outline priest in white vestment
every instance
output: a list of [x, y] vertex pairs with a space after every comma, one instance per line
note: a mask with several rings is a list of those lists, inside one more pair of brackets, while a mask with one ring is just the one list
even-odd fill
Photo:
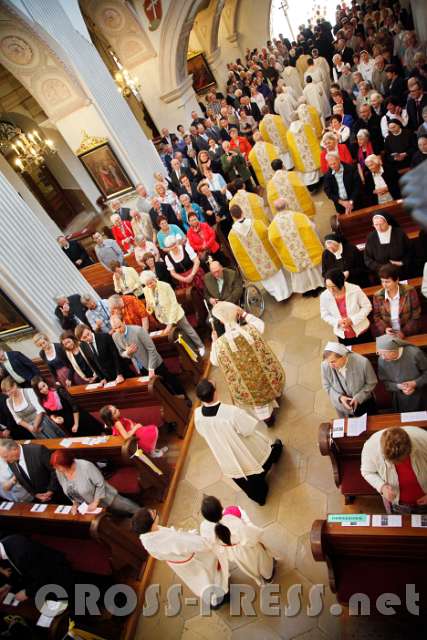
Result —
[[177, 530], [173, 527], [164, 527], [159, 525], [159, 518], [157, 512], [153, 509], [142, 508], [132, 517], [132, 528], [139, 535], [141, 543], [148, 553], [158, 560], [165, 561], [174, 572], [190, 590], [212, 608], [218, 608], [228, 593], [228, 581], [229, 577], [228, 566], [226, 562], [222, 564], [212, 547], [195, 531], [189, 531]]
[[273, 556], [262, 541], [263, 529], [253, 524], [244, 510], [237, 506], [232, 506], [223, 510], [221, 503], [215, 496], [205, 496], [202, 502], [201, 509], [202, 516], [205, 518], [200, 525], [200, 534], [210, 544], [215, 546], [222, 563], [235, 563], [239, 569], [260, 586], [272, 580], [274, 571], [274, 561]]
[[291, 96], [287, 95], [281, 88], [277, 90], [278, 92], [274, 102], [274, 109], [275, 113], [281, 116], [286, 126], [289, 127], [292, 120], [292, 116], [294, 115], [296, 107], [293, 100]]
[[242, 210], [237, 204], [229, 208], [234, 222], [228, 238], [232, 252], [245, 278], [250, 281], [262, 284], [268, 293], [274, 297], [277, 302], [289, 298], [292, 293], [290, 283], [280, 265], [280, 261], [275, 251], [268, 240], [268, 228], [262, 221], [245, 217]]
[[292, 65], [287, 65], [281, 74], [281, 76], [285, 82], [287, 86], [290, 86], [293, 90], [297, 98], [301, 96], [303, 87], [301, 81], [300, 75], [296, 69]]
[[303, 94], [307, 101], [307, 103], [315, 107], [321, 116], [323, 127], [325, 124], [325, 120], [331, 116], [331, 107], [325, 90], [322, 83], [318, 82], [316, 83], [312, 80], [311, 76], [307, 76], [307, 83], [303, 90]]
[[308, 67], [304, 74], [304, 83], [307, 84], [307, 76], [311, 76], [313, 83], [323, 83], [323, 74], [320, 68], [315, 65], [313, 59], [309, 57], [308, 62]]
[[265, 503], [268, 491], [268, 485], [266, 479], [267, 471], [279, 460], [283, 447], [282, 442], [278, 440], [274, 441], [270, 438], [266, 424], [261, 420], [237, 406], [222, 403], [219, 399], [214, 383], [204, 378], [197, 386], [196, 391], [197, 397], [203, 404], [194, 411], [194, 422], [197, 432], [205, 439], [225, 478], [230, 478], [253, 500], [261, 505]]

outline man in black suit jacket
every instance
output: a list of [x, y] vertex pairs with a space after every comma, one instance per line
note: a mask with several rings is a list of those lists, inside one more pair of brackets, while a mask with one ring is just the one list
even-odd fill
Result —
[[418, 81], [412, 85], [407, 102], [406, 108], [408, 116], [408, 127], [415, 132], [424, 121], [422, 114], [423, 108], [427, 106], [427, 93], [424, 93], [421, 85]]
[[5, 351], [0, 348], [0, 375], [2, 379], [5, 375], [9, 375], [17, 382], [25, 386], [30, 386], [31, 379], [35, 376], [41, 375], [41, 373], [37, 366], [25, 355], [18, 351]]
[[[326, 194], [333, 202], [338, 213], [349, 213], [353, 210], [360, 208], [362, 195], [362, 184], [356, 166], [340, 162], [338, 154], [327, 154], [326, 159], [329, 166], [329, 169], [325, 175], [324, 182], [324, 189]], [[340, 185], [343, 180], [343, 186]]]
[[81, 269], [93, 263], [91, 259], [84, 248], [78, 241], [74, 240], [69, 240], [63, 235], [57, 236], [57, 241], [62, 250], [78, 269]]
[[230, 141], [231, 139], [230, 135], [229, 134], [229, 128], [230, 126], [228, 122], [227, 118], [222, 117], [219, 121], [220, 127], [220, 139], [223, 141]]
[[86, 325], [81, 324], [75, 328], [75, 335], [81, 342], [81, 350], [100, 379], [101, 380], [114, 381], [118, 384], [124, 381], [122, 370], [121, 358], [118, 352], [112, 337], [106, 333], [93, 333], [91, 329]]
[[255, 102], [251, 102], [248, 96], [242, 96], [240, 99], [240, 110], [244, 110], [248, 116], [252, 116], [256, 122], [260, 122], [262, 118], [261, 112], [258, 106]]
[[150, 218], [155, 229], [157, 231], [159, 230], [159, 226], [158, 221], [159, 216], [165, 216], [169, 224], [174, 224], [180, 226], [179, 220], [178, 220], [174, 211], [171, 205], [166, 203], [160, 203], [160, 201], [157, 197], [153, 197], [151, 201], [152, 207], [149, 212]]
[[0, 439], [0, 457], [7, 462], [11, 471], [17, 480], [24, 488], [29, 493], [39, 502], [51, 502], [60, 504], [64, 504], [64, 500], [68, 501], [65, 497], [61, 489], [54, 470], [50, 464], [50, 453], [48, 449], [41, 445], [32, 444], [26, 445], [20, 445], [15, 441], [11, 439]]
[[12, 568], [11, 585], [16, 593], [15, 597], [19, 602], [35, 597], [40, 588], [50, 584], [58, 585], [64, 588], [68, 596], [72, 598], [73, 579], [71, 568], [63, 553], [53, 548], [41, 544], [20, 534], [16, 533], [4, 536], [0, 540], [0, 558], [10, 563]]
[[398, 74], [399, 71], [396, 65], [390, 64], [385, 67], [385, 71], [387, 80], [385, 91], [386, 96], [394, 96], [399, 99], [399, 105], [404, 106], [406, 102], [406, 98], [408, 91], [407, 84], [403, 78]]
[[166, 128], [162, 128], [161, 131], [161, 137], [162, 135], [161, 142], [162, 144], [169, 145], [174, 148], [176, 145], [178, 141], [178, 137], [174, 133], [170, 133], [168, 129]]
[[210, 118], [207, 118], [204, 123], [205, 127], [205, 131], [208, 137], [208, 139], [214, 139], [217, 143], [220, 139], [220, 128], [216, 125], [214, 124]]
[[203, 124], [199, 124], [197, 127], [197, 134], [194, 140], [194, 145], [198, 153], [202, 150], [209, 150], [209, 138], [206, 132], [206, 130]]
[[172, 190], [176, 193], [179, 193], [181, 188], [181, 177], [185, 175], [191, 180], [193, 179], [191, 172], [183, 167], [179, 159], [174, 158], [171, 163], [170, 182]]
[[205, 215], [206, 221], [210, 226], [214, 226], [218, 222], [224, 235], [227, 238], [232, 226], [231, 218], [229, 213], [228, 202], [224, 194], [220, 191], [211, 191], [207, 182], [204, 179], [199, 185], [200, 198], [199, 199], [199, 204], [202, 208]]
[[55, 314], [58, 319], [61, 326], [64, 330], [73, 330], [80, 321], [84, 323], [87, 321], [86, 316], [86, 309], [82, 303], [80, 294], [73, 294], [67, 297], [67, 296], [60, 294], [55, 299], [56, 305]]
[[119, 201], [117, 200], [112, 203], [111, 206], [113, 213], [117, 213], [123, 221], [127, 221], [131, 220], [130, 212], [130, 208], [126, 207], [122, 207]]
[[374, 113], [370, 105], [362, 104], [359, 108], [359, 117], [353, 126], [353, 133], [356, 137], [359, 129], [367, 129], [370, 135], [370, 140], [375, 154], [379, 154], [384, 148], [384, 140], [381, 129], [381, 117]]

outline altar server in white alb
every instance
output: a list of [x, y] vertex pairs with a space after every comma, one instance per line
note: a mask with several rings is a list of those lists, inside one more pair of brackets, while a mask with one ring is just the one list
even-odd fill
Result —
[[205, 519], [200, 526], [200, 533], [207, 542], [214, 545], [221, 562], [233, 563], [259, 586], [272, 581], [274, 573], [275, 562], [272, 554], [261, 541], [264, 530], [251, 523], [246, 513], [239, 507], [233, 506], [223, 509], [219, 500], [213, 496], [206, 496], [203, 500], [201, 507], [201, 513]]
[[202, 401], [202, 406], [196, 409], [194, 416], [196, 430], [206, 441], [220, 467], [224, 477], [232, 479], [250, 498], [262, 506], [265, 503], [268, 491], [266, 476], [272, 465], [278, 461], [282, 453], [283, 445], [280, 440], [273, 441], [269, 436], [265, 423], [237, 406], [222, 403], [218, 397], [215, 386], [210, 380], [204, 379], [197, 386], [196, 391], [198, 399]]
[[132, 528], [139, 535], [141, 543], [148, 553], [158, 560], [165, 561], [174, 572], [190, 590], [212, 608], [217, 608], [228, 598], [228, 581], [229, 577], [227, 563], [222, 564], [212, 547], [195, 531], [189, 531], [177, 530], [173, 527], [160, 527], [158, 514], [154, 509], [142, 508], [132, 517]]

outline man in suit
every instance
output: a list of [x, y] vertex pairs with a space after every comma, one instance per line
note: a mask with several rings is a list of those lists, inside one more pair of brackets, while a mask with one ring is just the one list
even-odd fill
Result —
[[409, 120], [408, 125], [413, 131], [417, 130], [419, 126], [423, 124], [424, 120], [422, 114], [423, 108], [427, 106], [427, 93], [424, 93], [420, 81], [415, 81], [411, 86], [406, 108]]
[[230, 127], [228, 120], [224, 117], [221, 117], [219, 121], [220, 127], [220, 139], [223, 141], [230, 141], [229, 127]]
[[171, 170], [171, 162], [173, 158], [173, 151], [172, 146], [167, 144], [162, 146], [162, 143], [159, 147], [159, 151], [160, 157], [168, 173], [169, 174]]
[[208, 145], [209, 138], [206, 132], [205, 128], [203, 124], [197, 124], [197, 134], [195, 138], [194, 142], [197, 152], [199, 152], [202, 150], [209, 150], [209, 143]]
[[25, 355], [18, 351], [5, 351], [0, 348], [0, 374], [2, 378], [9, 374], [17, 383], [23, 386], [30, 386], [31, 381], [34, 376], [40, 376], [41, 373], [37, 366]]
[[208, 139], [214, 139], [217, 143], [220, 139], [220, 128], [216, 125], [214, 125], [211, 119], [209, 118], [208, 118], [204, 121], [205, 131], [208, 137]]
[[385, 94], [389, 96], [395, 96], [399, 99], [399, 103], [401, 106], [405, 105], [407, 92], [408, 92], [407, 86], [405, 81], [399, 74], [399, 70], [397, 66], [393, 64], [390, 64], [385, 67], [385, 72], [387, 80], [385, 88]]
[[172, 188], [175, 193], [179, 193], [181, 186], [181, 177], [185, 175], [191, 180], [192, 176], [189, 170], [184, 169], [179, 159], [174, 158], [171, 163], [170, 183]]
[[74, 294], [67, 296], [60, 294], [54, 300], [56, 304], [55, 313], [61, 326], [65, 330], [73, 330], [79, 322], [86, 323], [86, 309], [82, 303], [81, 300], [80, 294]]
[[69, 240], [63, 235], [57, 236], [57, 241], [62, 250], [78, 269], [81, 269], [93, 263], [86, 251], [78, 241], [73, 240]]
[[75, 335], [77, 339], [81, 341], [81, 349], [89, 363], [98, 376], [103, 381], [113, 381], [120, 385], [124, 380], [122, 373], [122, 369], [121, 360], [115, 344], [111, 336], [107, 333], [94, 333], [87, 325], [79, 324], [75, 330]]
[[161, 137], [162, 135], [161, 142], [162, 144], [169, 145], [174, 148], [176, 145], [178, 141], [176, 134], [170, 133], [168, 129], [166, 128], [162, 128], [161, 131]]
[[353, 131], [355, 137], [360, 129], [367, 129], [370, 135], [370, 140], [375, 154], [379, 154], [384, 148], [384, 140], [381, 129], [381, 117], [374, 113], [370, 105], [366, 104], [362, 104], [359, 108], [359, 117], [354, 124]]
[[361, 206], [362, 188], [362, 184], [356, 166], [340, 162], [339, 154], [331, 153], [327, 153], [326, 158], [329, 168], [325, 175], [324, 182], [324, 189], [326, 194], [333, 202], [338, 213], [350, 213]]
[[159, 231], [159, 227], [158, 220], [159, 216], [165, 216], [169, 224], [174, 224], [180, 226], [180, 223], [171, 205], [167, 203], [161, 203], [157, 197], [153, 197], [151, 200], [152, 207], [149, 212], [149, 215], [153, 226], [156, 231]]
[[64, 554], [56, 549], [43, 545], [18, 533], [14, 533], [0, 537], [0, 559], [9, 562], [11, 566], [11, 570], [9, 574], [11, 587], [16, 594], [15, 599], [21, 602], [35, 597], [38, 591], [46, 585], [52, 584], [60, 586], [65, 589], [67, 596], [73, 600], [72, 589], [74, 588], [72, 570]]
[[207, 222], [213, 227], [218, 221], [222, 231], [227, 238], [232, 225], [231, 219], [229, 214], [227, 198], [221, 191], [213, 191], [211, 190], [207, 181], [203, 180], [199, 184], [198, 188], [200, 193], [199, 203], [203, 210]]
[[261, 121], [262, 115], [260, 110], [256, 102], [251, 102], [249, 96], [242, 96], [240, 99], [240, 104], [241, 110], [245, 111], [248, 116], [252, 116], [257, 123]]
[[0, 456], [8, 465], [15, 478], [33, 498], [39, 502], [51, 502], [59, 504], [64, 504], [65, 497], [61, 489], [57, 479], [55, 470], [50, 466], [50, 453], [48, 449], [41, 445], [32, 444], [28, 445], [25, 444], [21, 445], [11, 439], [0, 439]]
[[128, 221], [131, 219], [130, 216], [130, 208], [126, 207], [122, 207], [119, 201], [117, 200], [112, 202], [111, 207], [113, 214], [115, 213], [119, 215], [122, 221]]
[[113, 332], [113, 339], [121, 356], [125, 358], [130, 358], [140, 375], [148, 375], [151, 379], [156, 375], [160, 377], [164, 385], [172, 394], [187, 397], [183, 388], [177, 376], [170, 372], [156, 348], [153, 341], [145, 329], [135, 325], [125, 325], [123, 321], [117, 316], [113, 316], [111, 321]]
[[225, 268], [217, 261], [212, 261], [209, 266], [210, 271], [204, 275], [205, 297], [212, 307], [219, 301], [227, 301], [239, 305], [243, 291], [243, 285], [242, 280], [237, 271], [229, 268]]

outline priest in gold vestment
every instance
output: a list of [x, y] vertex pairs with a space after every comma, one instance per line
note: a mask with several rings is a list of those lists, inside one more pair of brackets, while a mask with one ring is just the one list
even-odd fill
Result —
[[240, 207], [245, 217], [248, 218], [260, 220], [268, 226], [270, 222], [270, 216], [262, 197], [257, 194], [246, 191], [246, 184], [240, 179], [235, 179], [232, 185], [236, 191], [235, 194], [229, 202], [229, 207], [236, 205]]
[[[212, 313], [225, 327], [225, 332], [221, 337], [216, 339], [214, 334], [210, 358], [213, 365], [219, 366], [224, 376], [234, 403], [235, 404], [252, 412], [258, 419], [266, 421], [268, 425], [273, 423], [272, 416], [274, 408], [278, 406], [277, 399], [281, 396], [285, 382], [285, 373], [281, 364], [262, 336], [264, 329], [264, 321], [246, 313], [233, 303], [222, 301], [213, 306]], [[238, 323], [239, 318], [247, 323], [242, 326]]]
[[305, 296], [318, 296], [324, 285], [320, 267], [322, 258], [323, 248], [315, 229], [314, 225], [307, 216], [302, 213], [289, 210], [287, 202], [283, 197], [275, 202], [276, 214], [268, 229], [268, 237], [280, 258], [283, 268], [290, 272], [293, 291], [301, 293]]
[[265, 223], [260, 220], [245, 217], [242, 210], [237, 204], [229, 209], [234, 222], [228, 238], [231, 249], [244, 277], [251, 282], [261, 283], [268, 292], [278, 301], [285, 300], [291, 295], [292, 291], [284, 272], [281, 268], [280, 259], [268, 239], [268, 228]]
[[249, 153], [248, 159], [254, 170], [258, 181], [261, 186], [265, 188], [268, 181], [272, 176], [273, 172], [271, 168], [271, 162], [275, 159], [279, 158], [280, 153], [278, 148], [274, 145], [268, 142], [265, 142], [260, 132], [258, 131], [253, 134], [254, 145]]
[[293, 161], [289, 151], [286, 137], [287, 129], [280, 115], [270, 114], [266, 114], [259, 123], [259, 129], [264, 141], [271, 143], [279, 150], [280, 156], [285, 166], [285, 168], [289, 170], [293, 168]]
[[275, 205], [275, 201], [280, 198], [284, 198], [288, 205], [289, 209], [296, 211], [300, 211], [306, 215], [311, 216], [315, 215], [315, 205], [307, 188], [304, 184], [296, 171], [288, 171], [284, 170], [282, 159], [272, 161], [272, 168], [274, 171], [272, 178], [268, 181], [267, 188], [267, 198], [272, 214], [276, 214]]
[[320, 177], [320, 145], [315, 133], [311, 126], [300, 121], [293, 121], [290, 126], [287, 133], [288, 146], [294, 160], [295, 170], [299, 172], [301, 179], [306, 186], [314, 186], [318, 184]]

